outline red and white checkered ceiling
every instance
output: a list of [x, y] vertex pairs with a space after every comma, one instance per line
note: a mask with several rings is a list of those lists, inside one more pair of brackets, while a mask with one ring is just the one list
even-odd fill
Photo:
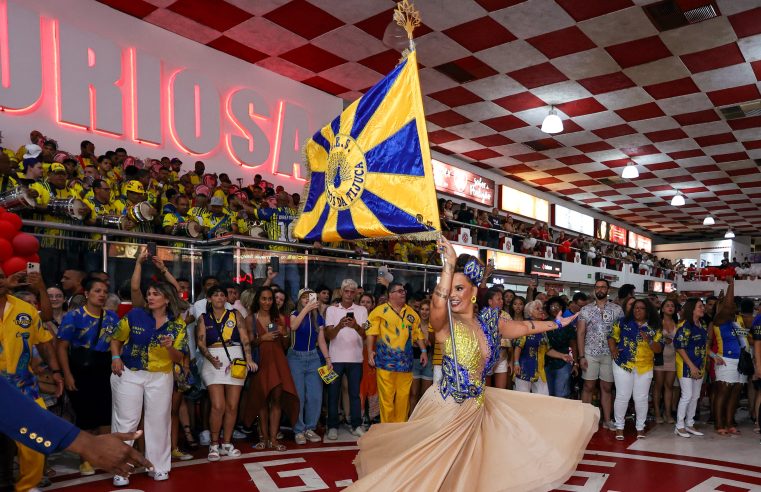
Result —
[[[654, 0], [417, 0], [424, 24], [415, 32], [432, 149], [460, 158], [666, 237], [723, 233], [729, 225], [736, 233], [756, 234], [761, 224], [761, 112], [727, 120], [719, 109], [761, 99], [761, 0], [714, 0], [717, 17], [661, 33], [644, 10]], [[395, 5], [394, 0], [100, 0], [107, 5], [194, 40], [348, 100], [356, 99], [394, 66], [400, 56], [381, 42]], [[552, 137], [538, 129], [552, 104], [556, 106], [566, 129]], [[622, 169], [630, 160], [639, 164], [640, 177], [632, 181], [620, 179]], [[700, 8], [711, 0], [673, 0], [677, 12]], [[677, 189], [686, 195], [686, 205], [678, 208], [669, 204]], [[702, 219], [711, 213], [718, 223], [710, 228], [702, 226]], [[445, 73], [464, 76], [462, 84]]]

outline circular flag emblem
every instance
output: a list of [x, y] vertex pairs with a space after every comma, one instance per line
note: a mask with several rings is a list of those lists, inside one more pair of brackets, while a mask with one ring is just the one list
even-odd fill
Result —
[[335, 138], [329, 152], [326, 179], [326, 187], [327, 201], [330, 207], [339, 210], [348, 209], [361, 195], [365, 186], [365, 178], [367, 171], [367, 166], [364, 154], [354, 139], [350, 135], [338, 134]]

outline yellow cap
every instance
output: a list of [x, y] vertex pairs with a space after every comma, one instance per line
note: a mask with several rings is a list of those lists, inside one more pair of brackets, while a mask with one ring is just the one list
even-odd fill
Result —
[[141, 194], [144, 194], [145, 192], [143, 185], [139, 181], [133, 180], [129, 180], [131, 181], [128, 181], [125, 187], [125, 191], [128, 192], [133, 192]]
[[67, 173], [66, 169], [64, 165], [59, 163], [52, 163], [49, 170], [50, 173], [60, 172]]

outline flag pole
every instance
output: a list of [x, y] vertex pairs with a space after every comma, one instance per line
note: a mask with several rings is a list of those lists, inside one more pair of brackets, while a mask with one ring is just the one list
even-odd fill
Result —
[[[444, 301], [446, 302], [451, 343], [452, 351], [452, 358], [454, 366], [455, 379], [458, 391], [461, 387], [461, 384], [459, 368], [456, 345], [454, 325], [451, 306], [449, 298]], [[440, 254], [443, 267], [442, 274], [447, 265], [447, 259], [443, 251]], [[454, 269], [454, 265], [452, 265], [453, 271]], [[442, 232], [441, 236], [443, 236]]]

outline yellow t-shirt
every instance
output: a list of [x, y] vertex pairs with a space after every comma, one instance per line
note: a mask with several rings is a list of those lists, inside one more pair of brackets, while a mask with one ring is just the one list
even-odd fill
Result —
[[32, 350], [34, 346], [52, 340], [54, 336], [43, 327], [37, 311], [34, 306], [11, 295], [7, 295], [5, 307], [0, 325], [0, 374], [4, 376], [21, 391], [35, 399], [39, 397], [36, 378], [31, 368]]
[[395, 311], [389, 303], [384, 303], [373, 310], [368, 316], [369, 328], [366, 334], [376, 336], [376, 355], [375, 359], [376, 367], [389, 371], [398, 372], [411, 372], [413, 357], [412, 344], [417, 340], [423, 340], [425, 336], [420, 328], [420, 318], [411, 306], [405, 304], [399, 312]]

